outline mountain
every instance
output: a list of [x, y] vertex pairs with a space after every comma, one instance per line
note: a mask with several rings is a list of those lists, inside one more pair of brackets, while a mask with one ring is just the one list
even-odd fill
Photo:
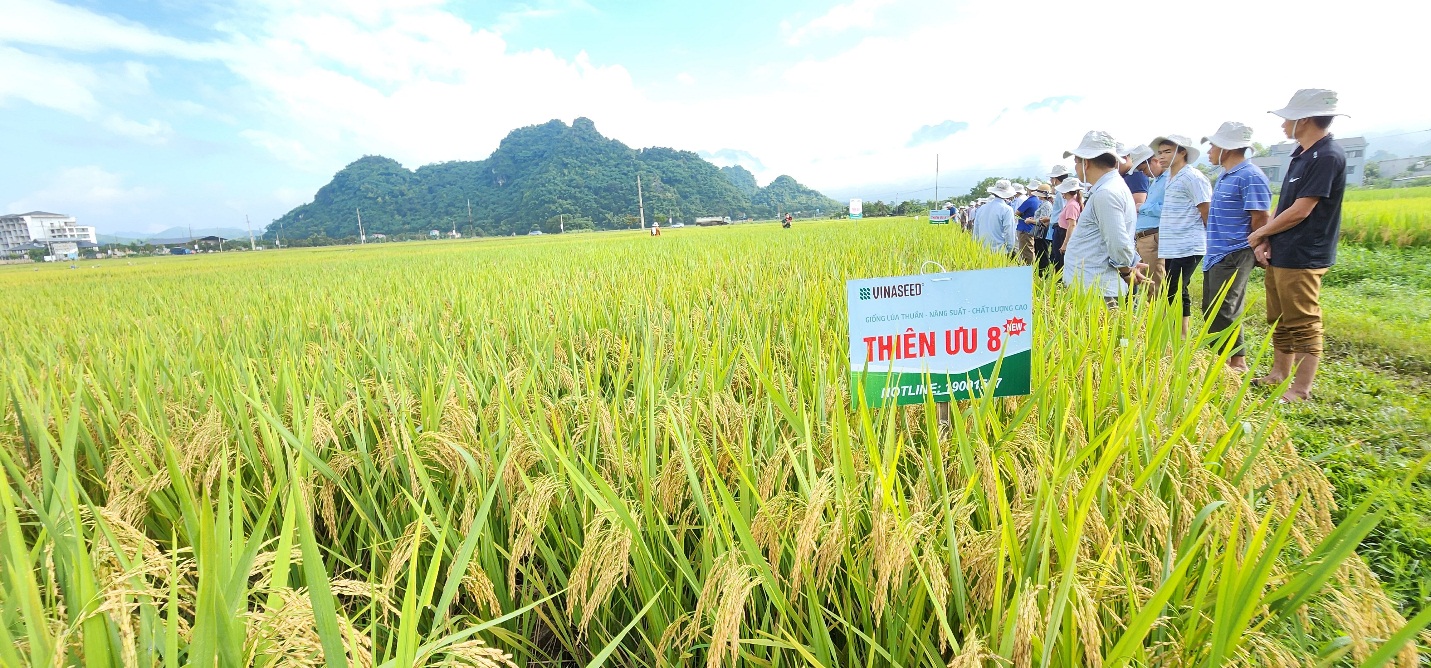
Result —
[[569, 126], [558, 120], [513, 130], [486, 160], [436, 163], [409, 170], [393, 159], [367, 155], [346, 166], [315, 194], [313, 201], [297, 207], [267, 227], [270, 231], [282, 224], [285, 238], [300, 239], [315, 235], [339, 238], [357, 235], [359, 210], [366, 234], [407, 234], [456, 228], [467, 234], [501, 235], [528, 232], [535, 227], [554, 232], [562, 220], [567, 228], [616, 229], [634, 225], [638, 214], [637, 179], [639, 175], [647, 220], [690, 221], [699, 216], [766, 217], [793, 210], [837, 210], [840, 204], [784, 175], [762, 190], [747, 170], [724, 172], [692, 152], [659, 147], [636, 149], [601, 135], [589, 119], [579, 117]]
[[759, 189], [757, 182], [753, 174], [740, 165], [720, 167], [721, 173], [741, 192], [747, 197], [753, 197]]

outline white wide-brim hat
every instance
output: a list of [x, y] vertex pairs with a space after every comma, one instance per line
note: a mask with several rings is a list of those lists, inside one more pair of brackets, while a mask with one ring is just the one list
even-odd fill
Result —
[[1323, 89], [1301, 89], [1296, 92], [1286, 106], [1281, 109], [1268, 112], [1287, 120], [1300, 120], [1312, 117], [1325, 116], [1347, 116], [1337, 112], [1337, 95], [1334, 91]]
[[1195, 146], [1190, 139], [1185, 136], [1180, 135], [1170, 134], [1171, 135], [1161, 136], [1156, 138], [1150, 143], [1150, 147], [1158, 147], [1163, 143], [1167, 142], [1172, 143], [1186, 150], [1187, 154], [1186, 164], [1190, 165], [1194, 164], [1201, 155], [1200, 149]]
[[1058, 194], [1064, 194], [1076, 190], [1081, 189], [1083, 185], [1077, 178], [1069, 178], [1064, 181], [1054, 188]]
[[1016, 191], [1011, 184], [1009, 180], [1005, 179], [1001, 179], [996, 182], [994, 186], [986, 188], [987, 192], [997, 197], [1004, 199], [1010, 199], [1016, 195]]
[[1148, 145], [1138, 145], [1131, 150], [1129, 156], [1130, 170], [1135, 170], [1142, 164], [1154, 156], [1154, 152]]
[[1068, 168], [1063, 165], [1054, 165], [1047, 176], [1050, 179], [1070, 176], [1072, 173]]
[[1066, 151], [1063, 157], [1076, 157], [1087, 160], [1106, 154], [1121, 160], [1118, 142], [1107, 132], [1094, 130], [1087, 133], [1078, 147], [1070, 151]]
[[1214, 134], [1202, 138], [1202, 143], [1208, 143], [1217, 148], [1227, 150], [1234, 150], [1247, 148], [1252, 146], [1253, 131], [1251, 127], [1238, 122], [1229, 121], [1223, 123]]

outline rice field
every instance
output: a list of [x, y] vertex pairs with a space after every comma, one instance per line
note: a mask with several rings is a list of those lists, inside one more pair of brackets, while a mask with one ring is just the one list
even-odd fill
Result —
[[8, 666], [834, 666], [1417, 665], [1430, 612], [1403, 619], [1354, 549], [1384, 513], [1375, 495], [1333, 524], [1333, 490], [1317, 465], [1297, 453], [1265, 394], [1226, 374], [1209, 348], [1178, 339], [1178, 320], [1159, 307], [1106, 311], [1099, 299], [1038, 282], [1032, 395], [956, 404], [942, 427], [931, 405], [878, 409], [852, 404], [846, 378], [845, 279], [915, 273], [926, 259], [962, 270], [1000, 264], [956, 229], [885, 219], [666, 231], [660, 239], [626, 233], [315, 249], [0, 269], [0, 285], [14, 295], [0, 324], [0, 399], [0, 664]]
[[1418, 187], [1380, 190], [1349, 190], [1345, 196], [1343, 212], [1342, 241], [1367, 246], [1386, 245], [1404, 247], [1431, 246], [1431, 187]]

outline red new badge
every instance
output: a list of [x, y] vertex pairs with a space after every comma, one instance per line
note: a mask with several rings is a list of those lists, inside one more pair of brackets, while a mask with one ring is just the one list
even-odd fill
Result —
[[1013, 318], [1006, 321], [1004, 325], [1004, 330], [1008, 335], [1013, 336], [1019, 335], [1025, 332], [1027, 325], [1023, 319], [1019, 318]]

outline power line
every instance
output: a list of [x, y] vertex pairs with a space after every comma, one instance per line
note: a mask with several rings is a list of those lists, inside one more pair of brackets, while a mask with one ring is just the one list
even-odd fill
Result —
[[1431, 129], [1423, 129], [1425, 130], [1420, 130], [1384, 135], [1368, 135], [1367, 139], [1380, 139], [1392, 137], [1396, 137], [1414, 134], [1418, 134], [1427, 132], [1431, 132]]

